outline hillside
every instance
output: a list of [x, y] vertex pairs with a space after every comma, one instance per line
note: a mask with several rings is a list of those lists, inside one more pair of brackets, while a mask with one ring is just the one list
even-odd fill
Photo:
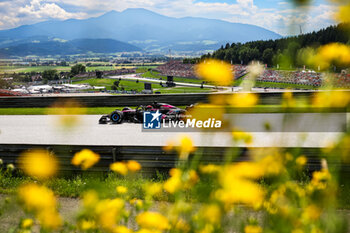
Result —
[[77, 54], [98, 53], [107, 53], [126, 52], [141, 51], [141, 49], [137, 47], [130, 44], [115, 40], [109, 39], [79, 39], [68, 41], [53, 39], [44, 38], [43, 40], [30, 40], [32, 41], [24, 40], [18, 41], [11, 44], [6, 45], [2, 45], [2, 48], [0, 48], [0, 53], [2, 57], [21, 56], [35, 55], [39, 56], [56, 55], [70, 55]]
[[0, 31], [0, 45], [6, 43], [17, 41], [32, 37], [43, 36], [54, 38], [60, 38], [66, 40], [72, 40], [84, 38], [93, 39], [113, 39], [129, 43], [148, 51], [167, 51], [171, 49], [178, 51], [191, 51], [212, 50], [219, 47], [222, 43], [231, 42], [245, 42], [255, 40], [277, 39], [282, 37], [273, 32], [257, 26], [237, 23], [232, 23], [220, 20], [190, 17], [180, 18], [174, 18], [165, 16], [143, 9], [128, 9], [122, 12], [111, 11], [101, 16], [82, 20], [72, 19], [61, 21], [47, 21], [31, 25], [22, 26], [12, 29]]
[[300, 48], [311, 47], [317, 48], [318, 46], [333, 42], [349, 43], [350, 41], [349, 33], [344, 31], [348, 27], [341, 24], [338, 25], [328, 27], [318, 31], [297, 36], [278, 39], [277, 40], [257, 41], [248, 42], [243, 44], [237, 43], [227, 44], [211, 54], [204, 55], [202, 58], [209, 58], [209, 57], [228, 61], [237, 64], [241, 63], [246, 64], [253, 60], [259, 60], [271, 66], [279, 60], [279, 57], [283, 56], [289, 58], [289, 64], [293, 66], [301, 66], [304, 64], [299, 64], [297, 53]]

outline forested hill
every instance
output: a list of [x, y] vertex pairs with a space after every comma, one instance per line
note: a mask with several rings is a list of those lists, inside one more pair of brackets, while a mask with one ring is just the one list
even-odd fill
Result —
[[245, 44], [237, 43], [227, 44], [211, 54], [203, 55], [202, 58], [214, 58], [231, 62], [234, 64], [241, 64], [239, 63], [247, 64], [253, 60], [259, 60], [270, 66], [277, 63], [280, 57], [285, 55], [291, 58], [290, 64], [294, 66], [299, 66], [297, 58], [297, 53], [300, 48], [311, 47], [317, 48], [318, 46], [333, 42], [350, 43], [349, 32], [344, 32], [348, 25], [340, 24], [336, 26], [331, 26], [319, 31], [296, 36], [273, 40], [261, 41], [255, 41], [244, 43]]

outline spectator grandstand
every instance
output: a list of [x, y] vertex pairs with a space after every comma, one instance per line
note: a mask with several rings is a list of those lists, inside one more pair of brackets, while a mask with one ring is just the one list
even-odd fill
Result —
[[159, 72], [163, 75], [168, 76], [183, 77], [192, 78], [196, 78], [196, 76], [194, 70], [194, 64], [185, 64], [181, 61], [175, 60], [167, 62], [167, 63], [157, 67], [157, 68], [154, 70]]

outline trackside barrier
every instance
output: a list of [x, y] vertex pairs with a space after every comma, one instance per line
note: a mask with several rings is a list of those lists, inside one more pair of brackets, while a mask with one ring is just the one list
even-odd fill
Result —
[[[188, 105], [200, 102], [207, 103], [213, 94], [203, 93], [195, 93], [193, 94], [146, 94], [103, 96], [94, 96], [56, 97], [41, 97], [37, 96], [15, 97], [0, 97], [0, 108], [38, 108], [49, 107], [58, 102], [59, 101], [65, 101], [74, 100], [78, 102], [83, 106], [88, 107], [112, 107], [133, 106], [137, 106], [143, 104], [149, 104], [155, 101], [168, 103], [173, 105], [182, 106]], [[271, 105], [280, 104], [283, 93], [279, 92], [266, 92], [257, 94], [259, 97], [259, 104], [266, 105]], [[310, 99], [315, 95], [314, 90], [309, 92], [295, 92], [294, 97], [304, 97]], [[222, 93], [214, 95], [224, 96], [231, 95], [232, 93], [226, 94]]]
[[[41, 145], [31, 145], [9, 144], [0, 144], [0, 157], [5, 164], [13, 163], [16, 167], [18, 164], [18, 158], [22, 152], [37, 148], [47, 149], [55, 154], [59, 160], [61, 172], [80, 173], [81, 169], [76, 167], [71, 164], [71, 160], [75, 153], [80, 151], [83, 149], [89, 149], [99, 154], [100, 156], [100, 161], [92, 168], [87, 171], [91, 172], [109, 172], [109, 165], [114, 162], [120, 161], [137, 160], [142, 166], [142, 174], [154, 175], [158, 172], [163, 173], [167, 173], [169, 169], [173, 168], [176, 164], [178, 158], [175, 152], [168, 153], [163, 151], [162, 147], [154, 146], [91, 146]], [[245, 148], [232, 148], [210, 147], [202, 147], [197, 148], [197, 152], [201, 154], [200, 160], [204, 163], [221, 163], [227, 153], [232, 153], [232, 150], [238, 150], [239, 157], [234, 161], [245, 161], [249, 160], [249, 152], [260, 149], [261, 148], [252, 148], [248, 150]], [[307, 171], [311, 171], [320, 170], [320, 161], [318, 157], [320, 150], [317, 148], [286, 148], [287, 151], [292, 151], [297, 149], [299, 153], [303, 154], [308, 157]], [[344, 172], [350, 173], [350, 165], [344, 166], [339, 164]]]

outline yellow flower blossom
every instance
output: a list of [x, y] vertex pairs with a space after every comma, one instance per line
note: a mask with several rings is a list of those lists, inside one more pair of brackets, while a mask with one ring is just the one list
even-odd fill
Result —
[[40, 223], [44, 228], [51, 229], [55, 229], [59, 228], [62, 224], [62, 220], [60, 216], [56, 210], [47, 210], [39, 212], [37, 217]]
[[232, 134], [234, 141], [242, 141], [247, 144], [251, 144], [253, 140], [253, 139], [252, 135], [246, 132], [240, 131], [238, 131], [236, 130], [232, 132]]
[[116, 189], [117, 193], [121, 194], [125, 194], [129, 191], [128, 190], [126, 187], [122, 186], [117, 186]]
[[125, 226], [119, 225], [121, 226], [118, 226], [113, 229], [113, 233], [130, 233], [134, 232]]
[[96, 205], [99, 200], [97, 192], [93, 190], [89, 190], [83, 194], [82, 203], [83, 201], [83, 206], [86, 208], [94, 209]]
[[318, 67], [322, 70], [326, 70], [330, 68], [330, 67], [333, 63], [337, 64], [341, 66], [349, 66], [350, 64], [350, 46], [344, 44], [338, 43], [329, 43], [331, 44], [324, 45], [320, 47], [319, 47], [317, 51], [315, 51], [309, 48], [307, 49], [302, 50], [301, 55], [301, 59], [303, 59], [306, 63], [307, 64], [314, 67], [314, 68], [318, 68]]
[[170, 173], [171, 177], [164, 183], [164, 189], [168, 192], [172, 194], [180, 190], [182, 186], [182, 183], [181, 178], [182, 174], [181, 170], [177, 169], [178, 168], [174, 168], [170, 170]]
[[320, 218], [322, 211], [318, 206], [314, 205], [310, 205], [306, 207], [302, 215], [302, 219], [307, 222], [312, 221], [314, 221]]
[[72, 160], [72, 164], [76, 166], [81, 166], [83, 170], [85, 170], [91, 167], [99, 161], [100, 157], [98, 154], [88, 149], [84, 149], [81, 151], [76, 153], [74, 156]]
[[149, 212], [144, 212], [140, 214], [136, 217], [136, 221], [142, 228], [158, 230], [166, 230], [170, 227], [168, 219], [164, 216], [159, 213], [155, 212], [153, 212], [147, 211]]
[[131, 160], [129, 161], [128, 161], [126, 165], [127, 165], [128, 170], [132, 172], [136, 172], [140, 170], [141, 168], [141, 166], [137, 161]]
[[233, 71], [230, 64], [229, 64], [225, 62], [213, 59], [209, 59], [202, 62], [196, 66], [195, 71], [198, 77], [199, 77], [208, 81], [213, 82], [218, 85], [230, 85], [233, 81], [234, 76], [233, 75]]
[[265, 175], [277, 175], [282, 173], [286, 171], [283, 160], [282, 155], [276, 154], [272, 154], [274, 155], [268, 155], [262, 158], [258, 163], [264, 170]]
[[350, 102], [350, 94], [346, 92], [340, 91], [327, 91], [317, 93], [316, 94], [313, 99], [313, 106], [318, 107], [346, 107]]
[[130, 200], [130, 204], [135, 206], [139, 209], [141, 209], [143, 206], [143, 201], [139, 199], [133, 198], [135, 199]]
[[23, 220], [21, 224], [21, 228], [31, 228], [33, 225], [33, 220], [28, 218], [27, 218]]
[[246, 227], [245, 225], [244, 232], [245, 233], [260, 233], [262, 232], [262, 228], [260, 226], [252, 225], [247, 225]]
[[338, 20], [338, 22], [347, 23], [349, 23], [350, 21], [350, 3], [346, 5], [343, 5], [339, 6], [339, 9], [336, 15], [336, 20]]
[[52, 191], [44, 186], [40, 186], [36, 184], [28, 184], [20, 186], [18, 192], [19, 199], [24, 206], [27, 211], [34, 213], [36, 217], [44, 228], [51, 229], [57, 229], [62, 223], [61, 217], [59, 215], [56, 209], [57, 204], [56, 199]]
[[296, 158], [296, 161], [295, 161], [298, 166], [303, 167], [307, 162], [307, 158], [304, 156], [300, 156]]
[[235, 164], [226, 166], [220, 171], [219, 176], [219, 182], [222, 188], [216, 191], [215, 195], [217, 199], [223, 202], [227, 205], [231, 205], [237, 203], [243, 203], [255, 207], [263, 203], [264, 192], [262, 188], [256, 183], [249, 179], [256, 179], [262, 177], [264, 174], [264, 168], [259, 165], [259, 164], [251, 162], [242, 162]]
[[250, 93], [234, 93], [236, 94], [232, 94], [231, 97], [227, 100], [230, 105], [234, 107], [251, 107], [255, 106], [258, 102], [258, 97], [256, 94]]
[[221, 220], [222, 214], [221, 210], [219, 206], [215, 204], [211, 204], [203, 207], [202, 208], [200, 211], [200, 213], [203, 219], [207, 222], [211, 224], [216, 225], [220, 224]]
[[51, 177], [56, 174], [56, 173], [58, 169], [58, 163], [55, 157], [47, 151], [46, 150], [36, 149], [37, 150], [33, 150], [23, 153], [19, 159], [19, 163], [22, 170], [27, 174], [33, 177], [39, 178], [42, 179]]
[[169, 141], [169, 143], [164, 147], [162, 148], [166, 151], [169, 151], [173, 149], [174, 147], [177, 151], [180, 159], [185, 160], [188, 158], [189, 154], [195, 151], [196, 149], [191, 138], [189, 136], [185, 135], [180, 135], [180, 136], [176, 138], [176, 140]]
[[178, 220], [175, 225], [174, 228], [180, 232], [186, 233], [190, 231], [191, 229], [190, 225], [183, 219], [182, 218]]
[[72, 100], [67, 100], [69, 101], [64, 100], [62, 101], [60, 100], [55, 103], [49, 108], [48, 113], [50, 115], [59, 115], [59, 120], [58, 122], [60, 127], [62, 126], [67, 129], [75, 126], [79, 124], [80, 120], [79, 114], [80, 115], [84, 115], [86, 112], [86, 108], [82, 107], [82, 106], [79, 102]]
[[159, 183], [147, 183], [146, 185], [145, 183], [144, 189], [146, 193], [146, 195], [152, 197], [161, 193], [162, 191], [162, 185]]
[[36, 184], [26, 184], [21, 186], [18, 190], [18, 195], [20, 200], [24, 205], [27, 210], [30, 211], [36, 212], [42, 210], [51, 209], [55, 209], [56, 207], [56, 199], [52, 191], [44, 186], [40, 186]]
[[124, 207], [124, 202], [123, 200], [119, 198], [114, 198], [116, 199], [107, 199], [99, 201], [96, 206], [95, 211], [98, 217], [98, 222], [101, 227], [109, 231], [113, 231], [113, 230], [116, 225], [116, 224], [121, 217], [122, 211]]
[[110, 165], [110, 169], [115, 172], [125, 176], [126, 174], [127, 176], [128, 170], [127, 165], [125, 163], [121, 162], [116, 162]]
[[199, 104], [197, 105], [196, 105], [188, 111], [188, 115], [190, 116], [188, 120], [195, 119], [198, 121], [202, 121], [204, 122], [209, 120], [207, 119], [212, 119], [219, 120], [223, 121], [223, 116], [225, 112], [225, 110], [224, 106], [220, 105], [210, 104]]
[[220, 166], [212, 164], [207, 164], [209, 165], [201, 165], [199, 168], [200, 172], [204, 174], [211, 174], [216, 173], [220, 171]]
[[78, 225], [79, 225], [79, 229], [83, 230], [84, 231], [90, 230], [92, 229], [96, 229], [97, 225], [96, 227], [96, 222], [93, 220], [87, 220], [83, 219], [85, 220], [80, 221]]
[[320, 170], [322, 171], [315, 171], [313, 174], [313, 175], [310, 185], [311, 183], [311, 188], [321, 189], [325, 189], [327, 186], [328, 181], [331, 179], [331, 176], [328, 170], [324, 169]]

